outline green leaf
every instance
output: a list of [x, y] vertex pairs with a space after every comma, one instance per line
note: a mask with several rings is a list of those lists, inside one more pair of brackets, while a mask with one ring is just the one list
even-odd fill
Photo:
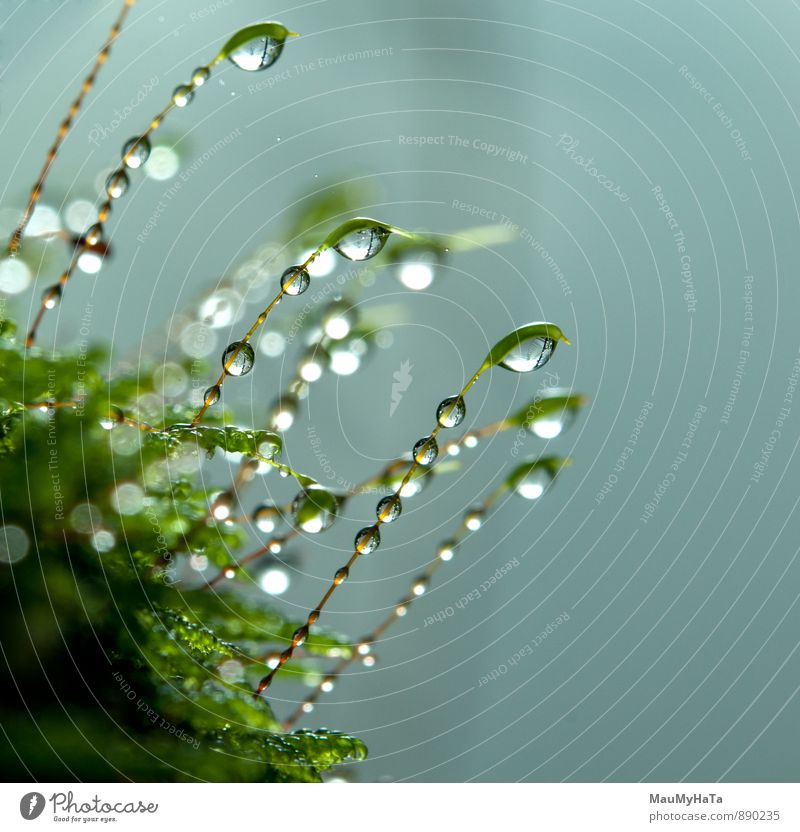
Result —
[[504, 489], [514, 489], [527, 477], [538, 469], [545, 469], [549, 474], [554, 479], [564, 467], [569, 467], [573, 461], [569, 458], [553, 456], [547, 456], [524, 461], [513, 468], [511, 472], [503, 482], [501, 487]]
[[528, 428], [539, 419], [545, 419], [553, 415], [562, 413], [566, 410], [577, 410], [586, 403], [587, 397], [582, 394], [567, 394], [538, 396], [534, 398], [523, 407], [504, 421], [506, 426], [510, 427], [519, 426], [524, 426]]
[[228, 452], [237, 452], [253, 458], [272, 460], [282, 449], [282, 437], [271, 431], [239, 428], [234, 426], [219, 427], [186, 423], [173, 424], [163, 432], [154, 435], [166, 440], [168, 444], [173, 446], [184, 443], [194, 442], [211, 457], [218, 448]]

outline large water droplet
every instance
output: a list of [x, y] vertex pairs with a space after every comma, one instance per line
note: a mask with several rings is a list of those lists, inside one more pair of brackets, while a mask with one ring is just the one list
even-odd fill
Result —
[[129, 181], [126, 173], [122, 170], [118, 170], [112, 172], [107, 178], [105, 187], [107, 195], [112, 199], [116, 199], [122, 196], [127, 190], [129, 185]]
[[137, 169], [141, 167], [148, 159], [151, 151], [151, 146], [149, 141], [145, 136], [130, 138], [123, 147], [122, 152], [122, 158], [123, 162], [128, 168]]
[[527, 373], [541, 368], [547, 363], [552, 355], [556, 345], [555, 340], [542, 336], [537, 336], [524, 341], [513, 349], [499, 362], [500, 366], [517, 373]]
[[445, 428], [450, 428], [458, 426], [463, 420], [466, 412], [466, 408], [464, 400], [461, 396], [452, 396], [443, 400], [437, 408], [436, 415], [438, 423]]
[[241, 376], [245, 375], [251, 371], [254, 365], [255, 357], [253, 348], [249, 343], [242, 341], [237, 341], [229, 345], [222, 354], [222, 365], [228, 375], [235, 376]]
[[310, 283], [310, 277], [307, 270], [298, 265], [286, 269], [281, 278], [280, 285], [286, 294], [296, 296], [305, 292]]
[[274, 531], [281, 517], [280, 513], [275, 506], [263, 502], [254, 508], [252, 518], [257, 529], [264, 534], [268, 534]]
[[335, 495], [316, 483], [300, 491], [293, 500], [291, 509], [295, 526], [308, 533], [315, 534], [327, 530], [335, 521], [338, 510], [338, 500]]
[[297, 629], [294, 633], [292, 639], [292, 646], [297, 647], [302, 646], [309, 634], [309, 628], [304, 626]]
[[379, 530], [375, 527], [365, 527], [358, 532], [355, 537], [354, 542], [355, 549], [361, 554], [369, 554], [375, 551], [380, 546], [380, 535]]
[[172, 100], [176, 107], [183, 108], [187, 106], [192, 100], [194, 96], [194, 92], [192, 87], [187, 85], [180, 85], [173, 90]]
[[333, 246], [336, 251], [346, 258], [355, 261], [362, 261], [372, 258], [381, 251], [390, 234], [388, 230], [375, 226], [365, 227], [346, 234]]
[[544, 464], [533, 468], [514, 484], [514, 489], [517, 494], [527, 500], [536, 500], [540, 498], [553, 478], [551, 471]]
[[436, 439], [432, 436], [422, 438], [415, 443], [412, 452], [413, 457], [418, 464], [423, 465], [429, 465], [438, 457], [438, 447]]
[[469, 531], [476, 531], [480, 529], [484, 521], [485, 513], [482, 508], [474, 508], [467, 512], [464, 519], [464, 524]]
[[210, 73], [209, 69], [206, 67], [199, 67], [193, 71], [191, 78], [192, 84], [196, 87], [200, 87], [208, 80]]
[[260, 71], [272, 65], [280, 57], [285, 41], [262, 35], [248, 41], [228, 54], [228, 59], [238, 67], [246, 71]]
[[388, 495], [380, 500], [376, 507], [376, 516], [384, 523], [391, 523], [399, 517], [402, 511], [402, 505], [399, 496], [395, 495]]
[[334, 576], [333, 583], [338, 586], [345, 582], [349, 576], [349, 571], [346, 567], [342, 567], [336, 572]]

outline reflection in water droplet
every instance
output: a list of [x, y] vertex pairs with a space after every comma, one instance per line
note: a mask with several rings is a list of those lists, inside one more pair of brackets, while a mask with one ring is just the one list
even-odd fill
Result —
[[369, 554], [375, 551], [380, 546], [380, 533], [378, 529], [374, 527], [367, 527], [360, 530], [356, 535], [354, 541], [355, 550], [362, 554]]
[[151, 150], [151, 146], [149, 140], [144, 137], [133, 137], [126, 142], [122, 149], [122, 159], [124, 164], [131, 169], [138, 169], [146, 162], [149, 157]]
[[417, 463], [421, 465], [429, 465], [438, 457], [438, 444], [433, 436], [424, 437], [417, 441], [413, 447], [412, 454]]
[[395, 495], [388, 495], [380, 500], [376, 507], [376, 516], [384, 523], [391, 523], [399, 517], [402, 511], [402, 506], [400, 498]]
[[112, 199], [116, 199], [122, 196], [126, 192], [129, 185], [129, 181], [126, 173], [122, 170], [113, 171], [107, 178], [105, 188], [107, 195]]
[[231, 52], [227, 58], [238, 67], [246, 71], [260, 71], [274, 64], [282, 52], [284, 42], [264, 35], [254, 38]]
[[59, 284], [55, 284], [43, 291], [42, 298], [42, 304], [47, 310], [55, 308], [60, 302], [62, 294], [62, 288]]
[[292, 266], [285, 270], [281, 278], [280, 284], [285, 293], [289, 295], [296, 296], [301, 294], [306, 291], [310, 283], [309, 272], [299, 266]]
[[319, 485], [311, 485], [297, 494], [292, 503], [291, 509], [294, 525], [301, 530], [311, 534], [319, 533], [329, 529], [336, 519], [338, 509], [338, 501], [334, 494]]
[[512, 350], [499, 362], [499, 366], [518, 373], [527, 373], [541, 368], [548, 362], [554, 351], [556, 343], [553, 339], [545, 337], [535, 337], [524, 341]]
[[346, 258], [355, 261], [362, 261], [372, 258], [380, 252], [391, 232], [376, 226], [356, 230], [344, 235], [333, 247], [340, 254]]
[[222, 391], [218, 385], [214, 385], [206, 389], [203, 396], [203, 404], [208, 407], [212, 406], [218, 402]]
[[273, 505], [262, 503], [255, 507], [252, 516], [253, 521], [258, 530], [264, 534], [268, 534], [274, 531], [280, 519], [280, 513]]
[[552, 475], [549, 469], [542, 464], [533, 468], [521, 479], [515, 484], [514, 489], [517, 494], [527, 500], [536, 500], [540, 498], [552, 480]]
[[200, 87], [208, 80], [210, 73], [208, 67], [199, 67], [193, 71], [191, 78], [192, 84], [196, 87]]
[[452, 396], [443, 400], [437, 408], [436, 415], [438, 423], [445, 428], [451, 428], [459, 425], [463, 421], [466, 411], [464, 399], [460, 396]]
[[237, 341], [229, 345], [222, 354], [222, 364], [225, 371], [228, 375], [235, 376], [241, 376], [245, 375], [251, 371], [254, 365], [255, 357], [253, 349], [249, 343], [241, 341]]
[[172, 100], [176, 107], [183, 108], [187, 106], [192, 100], [194, 96], [193, 88], [187, 85], [180, 85], [173, 90]]
[[341, 585], [349, 576], [349, 570], [345, 567], [338, 569], [335, 574], [333, 582], [337, 586]]

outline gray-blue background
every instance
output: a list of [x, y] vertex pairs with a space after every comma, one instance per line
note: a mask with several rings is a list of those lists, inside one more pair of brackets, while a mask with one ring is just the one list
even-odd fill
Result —
[[[137, 176], [111, 222], [115, 254], [96, 280], [79, 275], [43, 330], [43, 344], [75, 342], [87, 302], [92, 304], [91, 338], [113, 339], [115, 356], [136, 360], [140, 348], [161, 350], [175, 310], [195, 305], [200, 292], [281, 232], [288, 205], [325, 183], [363, 176], [375, 193], [358, 211], [403, 226], [450, 233], [486, 223], [453, 203], [474, 205], [518, 225], [509, 244], [452, 258], [429, 292], [409, 293], [376, 263], [376, 281], [364, 294], [364, 310], [394, 303], [391, 347], [380, 351], [363, 374], [320, 381], [286, 443], [291, 464], [325, 480], [307, 438], [312, 425], [338, 477], [358, 481], [430, 429], [434, 404], [457, 389], [491, 343], [514, 326], [544, 317], [560, 324], [574, 344], [558, 350], [548, 370], [592, 400], [573, 429], [547, 445], [547, 452], [572, 455], [574, 464], [538, 505], [510, 499], [439, 574], [436, 584], [380, 646], [378, 667], [349, 674], [304, 723], [344, 729], [365, 739], [372, 755], [353, 775], [364, 780], [797, 780], [798, 772], [797, 451], [800, 402], [791, 396], [798, 368], [797, 289], [800, 69], [800, 9], [789, 1], [525, 2], [322, 0], [290, 7], [246, 0], [139, 1], [51, 176], [45, 201], [57, 208], [75, 196], [95, 198], [95, 179], [197, 64], [209, 58], [229, 33], [253, 20], [275, 18], [301, 33], [273, 69], [250, 77], [227, 65], [162, 129], [189, 167], [208, 148], [234, 135], [185, 179], [143, 244], [136, 240], [171, 184]], [[117, 11], [117, 2], [0, 2], [0, 141], [4, 171], [1, 208], [19, 208], [61, 118]], [[373, 627], [469, 506], [514, 462], [507, 435], [476, 449], [463, 473], [440, 480], [385, 533], [383, 545], [335, 598], [326, 623], [355, 637]], [[280, 604], [300, 614], [314, 603], [374, 507], [366, 496], [324, 538], [301, 541], [302, 567]], [[469, 401], [468, 424], [482, 425], [532, 397], [542, 380], [495, 371]], [[292, 344], [287, 365], [262, 359], [238, 388], [241, 420], [260, 423], [298, 353]], [[470, 593], [513, 557], [521, 564], [442, 622], [424, 627], [425, 620]], [[392, 375], [410, 361], [412, 382], [390, 418]], [[53, 274], [50, 266], [35, 289], [10, 301], [22, 318]], [[686, 239], [681, 253], [656, 195], [659, 187]], [[521, 661], [509, 660], [561, 615], [562, 621]], [[276, 686], [276, 712], [286, 715], [298, 690]], [[114, 111], [137, 99], [150, 78], [158, 81], [116, 128]], [[619, 188], [615, 195], [579, 163], [578, 155]], [[649, 517], [645, 509], [665, 477], [669, 484]], [[275, 497], [291, 497], [292, 488], [265, 478]], [[444, 137], [442, 144], [410, 145], [407, 137]], [[529, 437], [523, 453], [541, 452], [546, 443]], [[643, 407], [648, 412], [635, 443], [629, 441]], [[294, 313], [288, 299], [278, 311], [288, 322]]]

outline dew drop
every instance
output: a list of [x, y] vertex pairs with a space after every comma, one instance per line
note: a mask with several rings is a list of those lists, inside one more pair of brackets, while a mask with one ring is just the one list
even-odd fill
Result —
[[398, 279], [405, 287], [414, 291], [421, 291], [427, 289], [433, 282], [436, 274], [435, 270], [441, 260], [437, 251], [426, 248], [410, 249], [402, 254], [398, 259], [395, 271]]
[[420, 577], [413, 583], [412, 587], [412, 591], [414, 595], [418, 597], [424, 594], [427, 588], [428, 580], [424, 577]]
[[536, 500], [541, 497], [553, 478], [549, 469], [542, 465], [533, 468], [529, 471], [514, 485], [514, 489], [517, 494], [527, 500]]
[[325, 333], [328, 337], [336, 341], [344, 339], [348, 336], [356, 322], [356, 316], [355, 311], [350, 304], [344, 301], [337, 301], [329, 305], [324, 315], [322, 325]]
[[356, 535], [354, 541], [355, 550], [362, 554], [369, 554], [375, 551], [380, 546], [380, 533], [378, 529], [374, 527], [366, 527], [360, 530]]
[[44, 290], [42, 297], [42, 304], [46, 309], [50, 310], [56, 307], [60, 302], [62, 294], [62, 288], [60, 284], [55, 284]]
[[281, 54], [285, 41], [263, 35], [254, 38], [235, 49], [227, 56], [229, 60], [242, 70], [249, 71], [260, 71], [274, 64]]
[[308, 637], [309, 631], [308, 627], [304, 626], [297, 629], [294, 633], [292, 639], [292, 644], [294, 647], [298, 647], [302, 645]]
[[103, 237], [104, 231], [101, 223], [96, 223], [91, 225], [82, 236], [82, 242], [87, 245], [94, 246], [103, 241]]
[[202, 86], [208, 79], [210, 75], [210, 70], [206, 67], [199, 67], [193, 71], [191, 78], [192, 84], [196, 87]]
[[320, 485], [311, 485], [297, 494], [292, 503], [291, 509], [294, 525], [301, 530], [311, 534], [321, 533], [331, 527], [335, 520], [338, 512], [339, 502], [335, 495]]
[[289, 295], [296, 296], [301, 294], [306, 291], [310, 283], [310, 277], [308, 271], [296, 265], [286, 269], [281, 278], [280, 283], [282, 290]]
[[233, 504], [233, 497], [227, 492], [221, 492], [212, 502], [210, 510], [211, 515], [215, 520], [222, 521], [226, 520], [230, 517]]
[[438, 558], [444, 562], [452, 561], [456, 544], [454, 540], [449, 540], [440, 545], [437, 551]]
[[122, 161], [129, 169], [138, 169], [146, 162], [149, 157], [151, 150], [151, 146], [149, 141], [145, 136], [130, 138], [123, 147], [122, 152]]
[[438, 457], [438, 446], [434, 436], [428, 436], [420, 439], [414, 446], [412, 452], [413, 457], [416, 462], [421, 465], [429, 465]]
[[118, 425], [124, 422], [125, 416], [123, 411], [118, 406], [110, 406], [108, 415], [100, 419], [100, 426], [104, 429], [109, 431]]
[[319, 345], [313, 347], [301, 358], [298, 369], [300, 377], [307, 382], [312, 383], [320, 379], [323, 374], [324, 370], [330, 366], [330, 357], [327, 352]]
[[274, 531], [280, 519], [280, 514], [276, 507], [266, 503], [262, 503], [255, 507], [252, 516], [253, 522], [257, 529], [264, 534], [268, 534]]
[[296, 416], [298, 407], [298, 401], [295, 395], [287, 394], [277, 400], [273, 405], [270, 412], [269, 420], [270, 428], [276, 431], [285, 431], [291, 428]]
[[542, 336], [537, 336], [524, 341], [513, 349], [499, 362], [499, 366], [518, 373], [527, 373], [541, 368], [548, 362], [554, 351], [556, 344], [555, 340]]
[[207, 388], [203, 395], [203, 401], [205, 406], [208, 407], [212, 406], [218, 402], [222, 391], [218, 385], [214, 385], [208, 388]]
[[391, 523], [399, 517], [402, 511], [402, 506], [400, 498], [396, 495], [388, 495], [381, 499], [376, 506], [376, 516], [384, 523]]
[[252, 347], [249, 343], [242, 341], [237, 341], [229, 345], [222, 354], [222, 366], [227, 374], [233, 376], [241, 376], [245, 375], [251, 371], [254, 365], [255, 359], [254, 351]]
[[368, 655], [363, 657], [362, 664], [367, 667], [373, 667], [376, 663], [376, 657], [373, 655]]
[[362, 642], [357, 645], [356, 649], [358, 654], [362, 656], [369, 654], [371, 651], [371, 647], [369, 643], [365, 642]]
[[258, 577], [258, 583], [261, 589], [266, 593], [272, 595], [280, 595], [284, 593], [288, 590], [290, 584], [290, 580], [286, 571], [281, 568], [271, 567], [264, 570]]
[[119, 170], [111, 172], [106, 181], [105, 187], [107, 195], [112, 199], [116, 199], [122, 196], [127, 191], [129, 184], [129, 180], [124, 170]]
[[388, 230], [375, 226], [358, 229], [344, 235], [333, 247], [342, 256], [353, 261], [363, 261], [372, 258], [381, 251], [390, 234]]
[[179, 108], [184, 108], [191, 102], [194, 96], [194, 92], [192, 87], [187, 85], [180, 85], [173, 90], [172, 99], [175, 106]]
[[438, 423], [445, 428], [451, 428], [459, 425], [463, 421], [466, 411], [464, 399], [460, 396], [452, 396], [443, 400], [437, 408], [436, 415]]
[[328, 675], [320, 684], [320, 690], [323, 692], [331, 692], [334, 687], [334, 677]]
[[480, 529], [483, 524], [484, 518], [484, 511], [480, 508], [476, 508], [468, 511], [465, 516], [464, 520], [464, 524], [469, 531], [476, 531]]
[[342, 567], [335, 573], [333, 581], [334, 585], [338, 586], [345, 582], [349, 576], [349, 571], [346, 567]]
[[470, 449], [476, 448], [479, 443], [479, 439], [477, 435], [473, 434], [468, 434], [464, 436], [463, 442], [464, 446]]

